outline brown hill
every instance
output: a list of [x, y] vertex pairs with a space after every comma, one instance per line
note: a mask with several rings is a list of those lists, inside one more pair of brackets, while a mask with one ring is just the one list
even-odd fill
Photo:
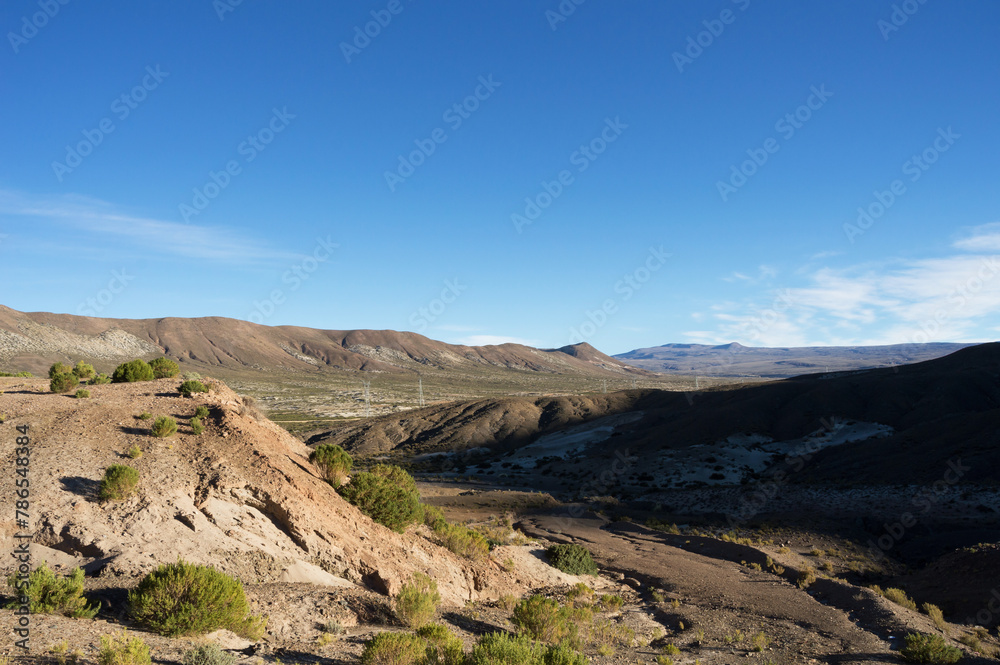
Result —
[[139, 356], [165, 355], [199, 371], [215, 369], [314, 372], [320, 370], [414, 374], [442, 370], [474, 372], [500, 369], [553, 374], [615, 377], [652, 376], [649, 372], [621, 363], [586, 344], [545, 351], [513, 343], [478, 347], [446, 344], [415, 333], [382, 330], [333, 331], [290, 326], [271, 327], [238, 320], [217, 317], [144, 319], [108, 319], [42, 312], [22, 313], [0, 305], [0, 366], [43, 373], [52, 362], [84, 358], [109, 364]]

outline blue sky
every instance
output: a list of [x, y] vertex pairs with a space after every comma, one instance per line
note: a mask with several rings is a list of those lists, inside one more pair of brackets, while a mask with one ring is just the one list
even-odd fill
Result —
[[11, 0], [0, 8], [0, 111], [0, 302], [13, 308], [115, 317], [218, 316], [332, 329], [392, 328], [463, 344], [517, 340], [546, 348], [584, 340], [609, 353], [672, 342], [790, 345], [992, 340], [1000, 337], [1000, 77], [1000, 5], [986, 0], [812, 3], [729, 0], [696, 3], [563, 1], [434, 3], [423, 0], [360, 2], [191, 2]]

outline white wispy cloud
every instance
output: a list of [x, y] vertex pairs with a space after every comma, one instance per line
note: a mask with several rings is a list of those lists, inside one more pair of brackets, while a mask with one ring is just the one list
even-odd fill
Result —
[[48, 197], [29, 197], [13, 192], [0, 190], [0, 215], [33, 219], [65, 228], [71, 228], [91, 236], [96, 244], [104, 246], [110, 243], [120, 243], [144, 248], [152, 256], [170, 255], [188, 258], [240, 263], [299, 259], [302, 255], [275, 249], [263, 240], [258, 240], [234, 228], [202, 226], [154, 219], [127, 214], [111, 203], [83, 196], [63, 195]]
[[[734, 341], [757, 346], [800, 346], [804, 345], [885, 344], [934, 341], [983, 341], [992, 337], [1000, 320], [1000, 253], [1000, 228], [1000, 224], [989, 224], [973, 228], [952, 244], [952, 254], [935, 258], [898, 260], [841, 268], [809, 268], [800, 275], [801, 282], [784, 289], [769, 290], [751, 299], [714, 304], [710, 313], [700, 319], [701, 329], [684, 333], [692, 342], [718, 344]], [[712, 320], [715, 329], [703, 329]]]

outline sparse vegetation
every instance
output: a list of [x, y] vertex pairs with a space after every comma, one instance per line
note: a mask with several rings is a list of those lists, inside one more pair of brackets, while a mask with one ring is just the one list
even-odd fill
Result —
[[89, 391], [85, 389], [78, 389], [74, 396], [78, 399], [82, 399], [89, 398], [91, 395]]
[[67, 374], [72, 373], [73, 368], [61, 362], [57, 362], [50, 366], [48, 373], [48, 377], [51, 379], [58, 375], [63, 374]]
[[681, 654], [681, 650], [677, 646], [672, 643], [668, 643], [664, 648], [664, 654], [673, 656]]
[[536, 594], [519, 602], [515, 608], [511, 621], [521, 634], [552, 644], [556, 644], [568, 637], [570, 631], [567, 620], [567, 616], [556, 600]]
[[770, 644], [770, 638], [762, 630], [750, 637], [751, 650], [758, 652], [763, 652]]
[[251, 615], [242, 582], [211, 567], [192, 564], [179, 560], [174, 564], [162, 565], [147, 575], [128, 595], [129, 611], [135, 621], [160, 634], [172, 637], [190, 635], [200, 635], [224, 628], [255, 642], [263, 635], [267, 619]]
[[348, 477], [353, 465], [353, 458], [337, 444], [321, 444], [314, 449], [310, 455], [309, 460], [320, 470], [322, 477], [335, 488], [340, 487]]
[[199, 435], [203, 433], [205, 428], [200, 418], [195, 417], [191, 419], [190, 424], [192, 431], [195, 435]]
[[417, 629], [431, 621], [436, 613], [440, 598], [435, 581], [425, 574], [421, 573], [415, 573], [411, 581], [404, 585], [394, 600], [394, 608], [401, 621], [412, 629]]
[[155, 379], [172, 378], [178, 375], [180, 371], [178, 364], [172, 360], [165, 357], [161, 357], [153, 360], [149, 363]]
[[368, 472], [355, 473], [350, 482], [336, 489], [342, 497], [357, 507], [369, 517], [395, 531], [402, 533], [410, 525], [422, 519], [423, 513], [419, 495], [412, 477], [404, 470], [397, 466], [378, 464]]
[[438, 522], [434, 530], [442, 545], [454, 553], [473, 560], [485, 560], [489, 555], [489, 545], [486, 539], [479, 533], [462, 525], [451, 524], [446, 522]]
[[160, 416], [155, 419], [151, 429], [152, 435], [159, 438], [166, 438], [171, 436], [177, 432], [177, 425], [175, 420], [169, 416]]
[[153, 380], [154, 376], [153, 370], [147, 362], [141, 359], [134, 360], [120, 364], [114, 371], [112, 375], [112, 381], [115, 383], [127, 383]]
[[127, 456], [132, 459], [136, 459], [140, 458], [143, 454], [142, 449], [138, 445], [134, 445], [129, 448], [127, 452]]
[[81, 360], [72, 368], [72, 373], [81, 380], [88, 380], [96, 374], [93, 366]]
[[598, 568], [589, 551], [584, 547], [578, 544], [557, 544], [549, 547], [546, 551], [549, 562], [556, 568], [566, 573], [576, 575], [594, 575], [598, 574]]
[[70, 372], [56, 374], [50, 380], [50, 391], [54, 393], [65, 393], [77, 387], [79, 383], [78, 377]]
[[933, 621], [938, 628], [947, 635], [949, 631], [948, 623], [944, 618], [942, 610], [936, 605], [929, 603], [923, 603], [922, 608]]
[[618, 595], [605, 594], [600, 596], [598, 601], [601, 608], [607, 611], [617, 611], [623, 606], [624, 602], [623, 598]]
[[345, 631], [344, 627], [339, 621], [332, 619], [326, 622], [321, 626], [321, 630], [325, 633], [333, 635], [342, 635]]
[[905, 644], [900, 650], [900, 654], [904, 660], [915, 663], [942, 664], [946, 665], [957, 662], [962, 656], [961, 650], [948, 645], [940, 635], [935, 635], [915, 633], [905, 635]]
[[463, 665], [465, 660], [463, 641], [446, 626], [442, 624], [429, 624], [421, 627], [416, 634], [426, 641], [427, 665]]
[[26, 586], [18, 588], [25, 583], [13, 572], [7, 579], [7, 583], [15, 592], [15, 599], [6, 606], [14, 609], [21, 604], [18, 595], [27, 595], [30, 612], [40, 614], [57, 614], [77, 618], [92, 618], [98, 612], [98, 606], [91, 607], [84, 596], [84, 574], [82, 569], [76, 568], [66, 577], [58, 576], [43, 561], [35, 570], [29, 573]]
[[801, 569], [797, 578], [797, 584], [800, 588], [805, 589], [815, 582], [817, 578], [815, 569], [810, 566], [806, 566]]
[[192, 649], [186, 652], [182, 661], [182, 665], [235, 665], [236, 661], [236, 657], [220, 648], [216, 643], [208, 643], [196, 646]]
[[197, 418], [206, 418], [209, 414], [209, 410], [207, 406], [201, 405], [196, 408], [194, 416]]
[[116, 464], [107, 467], [99, 487], [98, 496], [103, 501], [121, 501], [132, 495], [139, 483], [140, 475], [137, 470], [129, 466]]
[[99, 665], [151, 665], [150, 649], [140, 637], [131, 637], [124, 630], [113, 636], [101, 635], [100, 640], [101, 644], [98, 659]]
[[178, 386], [178, 391], [182, 396], [190, 398], [194, 393], [204, 393], [208, 392], [208, 387], [200, 381], [194, 380], [188, 380], [183, 382]]
[[108, 384], [112, 382], [112, 378], [106, 374], [101, 373], [95, 376], [87, 382], [91, 385], [99, 385]]
[[916, 611], [917, 607], [916, 603], [902, 590], [897, 588], [891, 588], [883, 589], [876, 585], [867, 587], [871, 590], [902, 607]]
[[148, 420], [152, 418], [153, 417], [151, 413], [147, 412], [142, 412], [137, 418], [141, 420]]
[[415, 634], [392, 632], [383, 632], [377, 634], [365, 644], [361, 659], [362, 665], [425, 665], [427, 658], [427, 641]]
[[481, 637], [469, 656], [469, 665], [547, 665], [545, 659], [547, 654], [550, 650], [523, 635], [516, 636], [505, 633], [490, 633]]

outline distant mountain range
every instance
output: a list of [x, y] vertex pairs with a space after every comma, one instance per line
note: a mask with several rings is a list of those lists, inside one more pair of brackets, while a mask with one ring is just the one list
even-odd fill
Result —
[[716, 346], [693, 344], [672, 344], [635, 350], [613, 356], [626, 363], [653, 372], [690, 375], [735, 377], [740, 376], [756, 376], [770, 378], [785, 378], [797, 375], [903, 365], [939, 358], [975, 344], [945, 343], [906, 344], [877, 346], [762, 348], [745, 346], [735, 343]]
[[110, 319], [40, 312], [24, 313], [0, 305], [0, 369], [26, 370], [44, 374], [52, 362], [84, 359], [104, 368], [135, 357], [150, 358], [163, 355], [177, 360], [184, 369], [204, 371], [214, 369], [301, 372], [368, 372], [388, 374], [429, 373], [440, 370], [479, 375], [484, 371], [517, 370], [539, 374], [613, 378], [651, 377], [649, 371], [615, 360], [586, 343], [554, 349], [538, 349], [518, 344], [479, 346], [454, 345], [436, 341], [415, 333], [386, 330], [333, 331], [291, 326], [266, 326], [223, 317], [138, 319]]

